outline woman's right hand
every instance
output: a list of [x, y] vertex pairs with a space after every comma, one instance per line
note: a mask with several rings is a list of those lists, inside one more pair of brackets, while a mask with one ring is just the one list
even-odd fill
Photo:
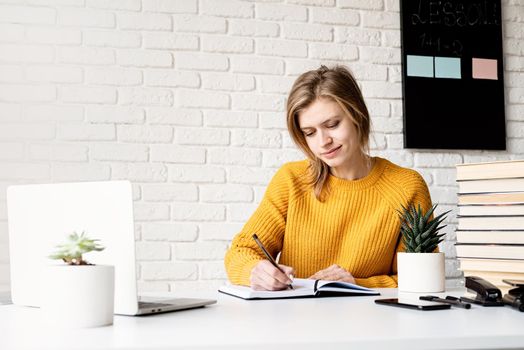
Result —
[[279, 267], [286, 273], [283, 273], [278, 269], [268, 260], [260, 260], [254, 267], [251, 272], [250, 283], [251, 288], [255, 290], [269, 290], [271, 291], [287, 289], [292, 282], [291, 277], [294, 273], [294, 269], [288, 266], [279, 264]]

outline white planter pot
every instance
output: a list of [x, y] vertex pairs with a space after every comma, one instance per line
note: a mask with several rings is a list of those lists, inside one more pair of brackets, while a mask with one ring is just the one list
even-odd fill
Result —
[[411, 253], [399, 252], [397, 256], [398, 282], [398, 292], [436, 293], [445, 291], [445, 258], [444, 253]]
[[60, 265], [46, 266], [42, 275], [41, 298], [40, 307], [45, 321], [55, 325], [71, 328], [80, 328], [110, 325], [113, 323], [114, 303], [114, 267], [103, 265], [84, 265], [78, 266]]

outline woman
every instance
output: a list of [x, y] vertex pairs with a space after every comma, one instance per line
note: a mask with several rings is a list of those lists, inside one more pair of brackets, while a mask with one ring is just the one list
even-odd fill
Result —
[[[369, 156], [370, 117], [359, 87], [350, 72], [344, 67], [322, 68], [304, 73], [296, 80], [289, 94], [287, 105], [287, 125], [293, 140], [306, 155], [308, 160], [288, 163], [281, 167], [272, 179], [258, 208], [234, 240], [225, 258], [225, 265], [230, 281], [235, 284], [247, 285], [258, 290], [278, 290], [287, 288], [293, 277], [346, 281], [368, 287], [397, 287], [396, 264], [396, 252], [402, 249], [399, 234], [400, 222], [397, 210], [412, 204], [419, 205], [426, 211], [432, 206], [427, 184], [416, 171], [400, 167], [384, 159]], [[267, 260], [252, 238], [255, 232], [273, 257], [279, 255], [280, 271]]]

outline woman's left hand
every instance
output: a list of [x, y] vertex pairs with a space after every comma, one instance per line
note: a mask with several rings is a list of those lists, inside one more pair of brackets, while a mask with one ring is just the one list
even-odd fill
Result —
[[351, 283], [355, 283], [354, 277], [347, 271], [343, 268], [338, 265], [334, 264], [327, 268], [317, 272], [313, 275], [308, 278], [311, 279], [317, 279], [335, 281], [342, 281]]

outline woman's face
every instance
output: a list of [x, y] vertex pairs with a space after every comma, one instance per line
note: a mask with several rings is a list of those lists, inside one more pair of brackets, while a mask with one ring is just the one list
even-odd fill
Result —
[[339, 106], [334, 100], [327, 98], [319, 98], [312, 103], [298, 114], [298, 118], [299, 126], [312, 153], [323, 161], [334, 171], [335, 176], [338, 169], [341, 171], [351, 166], [361, 159], [361, 154], [357, 129], [349, 117]]

